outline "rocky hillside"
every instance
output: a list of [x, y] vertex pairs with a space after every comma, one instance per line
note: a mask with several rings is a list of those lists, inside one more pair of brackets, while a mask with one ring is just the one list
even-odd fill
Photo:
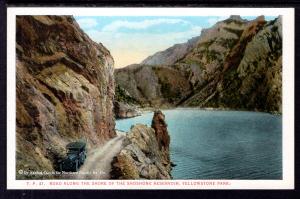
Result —
[[143, 60], [141, 64], [146, 65], [171, 65], [175, 64], [178, 60], [182, 59], [191, 49], [195, 48], [197, 43], [199, 39], [199, 35], [198, 37], [195, 37], [187, 41], [186, 43], [176, 44], [173, 46], [163, 51], [158, 52], [151, 56], [150, 56], [144, 60]]
[[152, 128], [145, 125], [139, 124], [133, 126], [126, 136], [124, 143], [124, 148], [120, 152], [114, 159], [112, 163], [112, 168], [111, 175], [112, 179], [171, 179], [171, 164], [169, 152], [169, 148], [170, 138], [168, 132], [164, 114], [160, 111], [155, 111], [152, 122]]
[[[16, 86], [17, 98], [16, 105], [17, 111], [16, 115], [17, 135], [17, 170], [45, 171], [52, 171], [56, 168], [58, 159], [64, 155], [64, 149], [67, 142], [83, 139], [87, 141], [89, 147], [103, 143], [115, 136], [113, 110], [114, 85], [113, 68], [113, 59], [107, 49], [102, 45], [94, 42], [81, 30], [73, 18], [69, 16], [16, 16], [17, 32], [16, 50], [17, 54], [16, 67]], [[27, 176], [17, 174], [17, 179], [32, 178], [36, 176]], [[49, 178], [46, 176], [37, 176], [38, 178]]]
[[[161, 54], [166, 54], [171, 51], [168, 48], [165, 53], [161, 52], [152, 56], [145, 60], [161, 60], [157, 65], [155, 61], [149, 62], [152, 66], [140, 64], [133, 67], [126, 67], [116, 72], [116, 81], [118, 85], [126, 90], [130, 96], [143, 105], [151, 105], [155, 104], [161, 106], [166, 104], [177, 106], [192, 106], [203, 107], [226, 108], [272, 112], [281, 112], [281, 96], [282, 50], [282, 26], [281, 17], [271, 21], [265, 21], [263, 15], [252, 21], [243, 20], [239, 16], [231, 16], [230, 18], [219, 22], [210, 28], [203, 30], [196, 44], [180, 59], [175, 59], [174, 64], [169, 61], [163, 62]], [[137, 73], [142, 70], [141, 74]]]
[[[211, 55], [216, 57], [209, 60], [209, 56], [202, 57], [195, 54], [199, 48], [197, 48], [189, 54], [186, 58], [188, 60], [201, 57], [201, 59], [198, 65], [206, 66], [201, 71], [195, 80], [193, 95], [183, 102], [183, 105], [193, 106], [227, 108], [253, 110], [272, 112], [281, 112], [281, 81], [282, 65], [281, 61], [282, 49], [282, 45], [281, 18], [268, 22], [264, 21], [264, 17], [258, 17], [256, 20], [247, 22], [240, 32], [235, 43], [232, 46], [225, 54], [218, 51], [212, 47], [218, 42], [219, 36], [209, 40], [210, 44], [203, 54]], [[193, 72], [189, 72], [190, 79], [193, 79]], [[181, 63], [178, 63], [177, 67], [181, 67]]]
[[129, 118], [141, 115], [141, 113], [138, 109], [136, 105], [138, 102], [132, 97], [130, 95], [126, 90], [117, 85], [115, 89], [114, 108], [115, 119]]
[[173, 106], [178, 103], [187, 95], [191, 92], [190, 82], [188, 80], [181, 71], [177, 70], [172, 67], [164, 66], [137, 65], [135, 66], [127, 67], [115, 70], [115, 76], [118, 87], [122, 88], [127, 94], [125, 98], [127, 101], [130, 99], [143, 106], [161, 107], [162, 105], [167, 106]]

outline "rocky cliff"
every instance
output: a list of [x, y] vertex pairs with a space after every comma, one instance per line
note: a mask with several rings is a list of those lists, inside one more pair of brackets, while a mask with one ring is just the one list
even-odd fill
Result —
[[[168, 61], [173, 55], [165, 57], [162, 54], [175, 53], [169, 49], [164, 52], [160, 52], [149, 57], [139, 65], [132, 67], [126, 67], [115, 72], [117, 84], [126, 90], [136, 101], [145, 106], [189, 106], [254, 110], [270, 112], [281, 112], [281, 96], [282, 50], [282, 25], [281, 17], [271, 21], [266, 21], [263, 16], [251, 21], [244, 20], [238, 16], [231, 16], [230, 18], [219, 22], [210, 28], [203, 30], [195, 45], [187, 51], [181, 59], [174, 58], [174, 62]], [[153, 65], [144, 65], [144, 63], [148, 63]], [[159, 63], [154, 60], [160, 60]], [[163, 61], [164, 57], [167, 61]]]
[[[211, 42], [207, 51], [208, 54], [215, 54], [215, 59], [208, 60], [206, 56], [201, 59], [200, 65], [204, 66], [195, 82], [193, 95], [182, 104], [188, 106], [213, 107], [263, 111], [270, 112], [281, 112], [281, 90], [282, 68], [282, 36], [281, 17], [269, 22], [265, 21], [263, 15], [254, 20], [245, 23], [238, 35], [236, 42], [232, 44], [232, 47], [228, 49], [225, 55], [212, 48], [220, 37], [216, 37], [209, 40]], [[197, 49], [185, 58], [187, 59], [200, 57], [193, 54]], [[194, 74], [190, 73], [191, 77]], [[181, 63], [178, 63], [179, 67]]]
[[[57, 160], [64, 155], [64, 149], [67, 142], [83, 139], [87, 141], [89, 147], [102, 144], [116, 135], [114, 128], [113, 103], [114, 91], [113, 60], [109, 51], [102, 45], [94, 42], [82, 31], [72, 16], [17, 16], [16, 22], [17, 26], [16, 45], [17, 58], [16, 63], [16, 88], [17, 98], [16, 105], [17, 155], [17, 170], [46, 171], [56, 170]], [[17, 179], [30, 178], [35, 178], [35, 176], [26, 176], [17, 174]], [[37, 176], [40, 178], [48, 176]]]
[[140, 124], [134, 125], [131, 129], [127, 134], [124, 143], [124, 148], [120, 152], [114, 159], [112, 163], [112, 167], [111, 176], [114, 179], [171, 179], [171, 163], [169, 153], [169, 148], [170, 138], [167, 129], [167, 125], [165, 122], [165, 118], [164, 114], [160, 111], [155, 111], [152, 122], [152, 128], [145, 125]]

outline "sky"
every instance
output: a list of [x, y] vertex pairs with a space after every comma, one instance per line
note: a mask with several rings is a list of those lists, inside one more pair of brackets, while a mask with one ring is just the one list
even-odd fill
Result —
[[[76, 20], [82, 29], [96, 42], [101, 42], [111, 53], [115, 62], [115, 68], [120, 68], [131, 64], [138, 63], [156, 52], [164, 50], [176, 44], [185, 42], [193, 37], [201, 35], [201, 30], [213, 26], [216, 22], [227, 19], [230, 16], [149, 16], [75, 16]], [[242, 18], [249, 20], [255, 19], [257, 16], [242, 16]], [[264, 18], [267, 20], [273, 20], [275, 17], [270, 16]]]

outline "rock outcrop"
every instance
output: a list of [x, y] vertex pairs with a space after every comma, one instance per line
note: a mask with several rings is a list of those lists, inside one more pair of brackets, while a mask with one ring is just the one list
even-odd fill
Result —
[[[65, 154], [64, 148], [68, 142], [80, 139], [85, 139], [90, 147], [103, 143], [115, 136], [113, 106], [114, 91], [113, 60], [108, 50], [101, 44], [95, 43], [82, 31], [72, 16], [17, 16], [16, 21], [17, 38], [16, 45], [17, 56], [16, 65], [16, 91], [17, 95], [16, 108], [17, 153], [16, 157], [17, 163], [17, 170], [45, 171], [52, 171], [56, 169], [57, 160]], [[17, 175], [17, 179], [30, 178], [35, 178], [36, 176]], [[37, 176], [38, 179], [49, 176]]]
[[162, 159], [164, 160], [164, 164], [168, 167], [166, 168], [170, 168], [171, 164], [169, 151], [170, 139], [169, 132], [168, 134], [167, 124], [165, 120], [165, 115], [159, 110], [158, 110], [154, 112], [154, 116], [153, 117], [151, 126], [154, 130], [156, 137], [158, 143], [159, 149], [161, 151]]
[[170, 138], [167, 130], [167, 126], [164, 119], [164, 116], [161, 111], [156, 111], [153, 117], [152, 128], [145, 125], [140, 124], [134, 125], [131, 129], [127, 134], [124, 143], [124, 147], [118, 155], [114, 159], [112, 163], [112, 167], [111, 176], [112, 179], [171, 179], [171, 165], [169, 153], [169, 148]]
[[[117, 84], [121, 87], [125, 88], [128, 92], [137, 102], [143, 106], [180, 106], [214, 108], [223, 108], [258, 111], [273, 112], [281, 112], [281, 102], [282, 44], [282, 20], [280, 16], [276, 19], [271, 21], [266, 21], [263, 16], [251, 21], [244, 20], [238, 16], [233, 16], [223, 21], [218, 22], [210, 28], [202, 30], [201, 34], [196, 43], [180, 59], [174, 58], [173, 62], [169, 60], [173, 57], [173, 47], [149, 57], [142, 64], [123, 68], [116, 71], [115, 75]], [[152, 65], [143, 65], [146, 63]]]
[[118, 119], [128, 118], [135, 117], [141, 115], [141, 113], [135, 105], [132, 105], [121, 102], [116, 101], [114, 102], [114, 106], [115, 118]]

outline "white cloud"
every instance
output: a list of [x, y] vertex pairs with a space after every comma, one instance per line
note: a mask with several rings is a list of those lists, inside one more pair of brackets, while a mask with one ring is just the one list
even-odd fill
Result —
[[198, 26], [190, 26], [187, 30], [179, 32], [170, 32], [161, 34], [157, 34], [144, 32], [133, 32], [129, 33], [121, 32], [107, 32], [96, 30], [91, 30], [86, 32], [94, 41], [103, 43], [110, 51], [115, 61], [115, 68], [122, 67], [131, 64], [136, 63], [140, 63], [144, 59], [149, 56], [159, 51], [165, 50], [167, 48], [177, 43], [181, 43], [185, 42], [195, 36], [199, 36], [201, 33], [202, 27]]
[[222, 21], [230, 17], [228, 16], [221, 16], [217, 17], [212, 17], [208, 19], [208, 22], [210, 26], [212, 26], [216, 24], [217, 22]]
[[136, 29], [145, 29], [152, 26], [163, 24], [175, 24], [180, 23], [184, 24], [188, 24], [190, 23], [186, 21], [181, 19], [171, 19], [161, 18], [159, 19], [145, 20], [137, 22], [122, 20], [115, 21], [110, 24], [105, 26], [102, 30], [105, 31], [112, 32], [116, 31], [121, 28]]
[[[96, 20], [92, 18], [82, 18], [77, 20], [79, 24], [94, 41], [103, 43], [104, 46], [109, 49], [115, 61], [115, 67], [117, 68], [126, 66], [135, 63], [139, 63], [147, 57], [159, 51], [161, 51], [176, 44], [185, 42], [193, 37], [198, 36], [201, 34], [202, 27], [194, 25], [186, 20], [175, 18], [167, 18], [149, 19], [141, 21], [134, 21], [120, 20], [114, 21], [98, 30], [97, 27], [99, 25]], [[123, 32], [119, 31], [120, 28], [126, 28], [136, 30], [140, 30], [159, 25], [163, 25], [165, 24], [186, 25], [182, 31], [177, 31], [161, 33], [154, 33], [137, 31]]]
[[96, 27], [98, 24], [98, 22], [93, 18], [80, 18], [82, 19], [78, 19], [77, 21], [81, 28], [88, 29]]

